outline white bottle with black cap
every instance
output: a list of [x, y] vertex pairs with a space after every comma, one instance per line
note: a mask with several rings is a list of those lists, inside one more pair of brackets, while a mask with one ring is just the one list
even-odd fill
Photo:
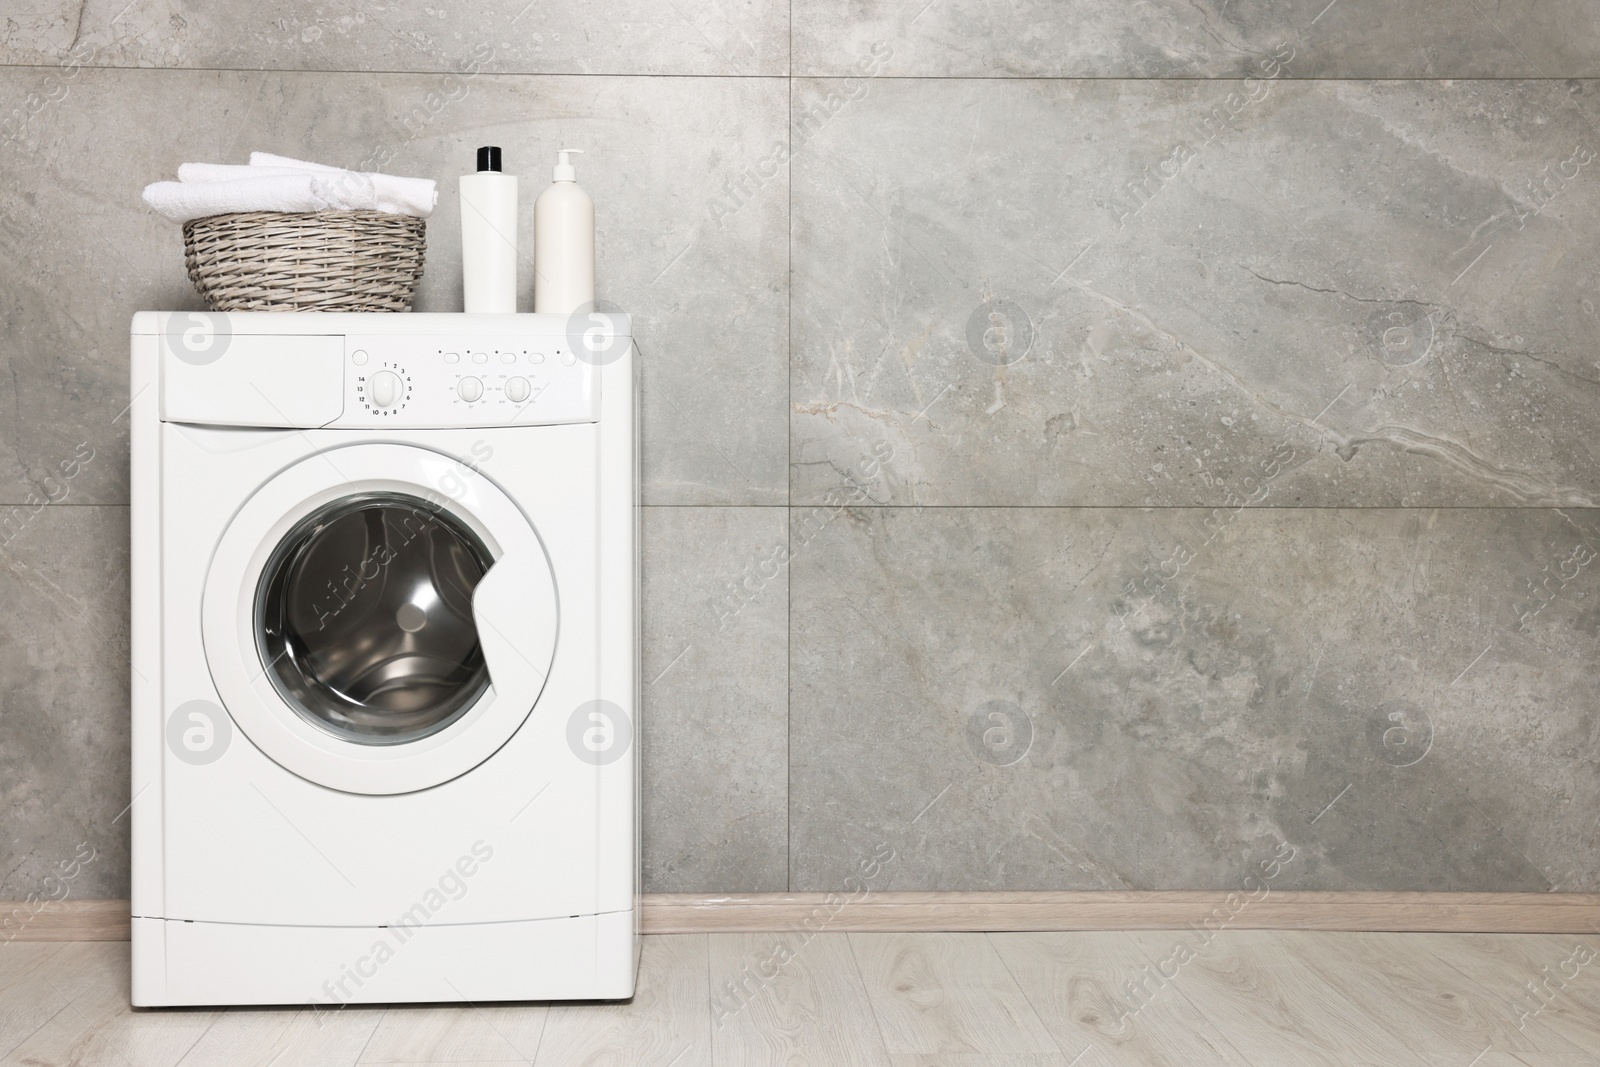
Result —
[[581, 149], [564, 149], [559, 151], [552, 184], [539, 195], [535, 205], [535, 312], [569, 314], [594, 303], [595, 226], [593, 200], [577, 183], [569, 155], [581, 153]]
[[469, 313], [515, 313], [517, 289], [517, 210], [518, 178], [501, 172], [501, 148], [488, 145], [477, 150], [477, 173], [462, 176], [459, 181], [462, 236], [462, 262], [465, 311]]

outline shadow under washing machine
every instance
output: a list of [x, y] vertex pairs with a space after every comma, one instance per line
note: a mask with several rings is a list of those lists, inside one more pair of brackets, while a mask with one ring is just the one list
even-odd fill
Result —
[[592, 316], [574, 338], [566, 315], [138, 313], [132, 323], [132, 1002], [139, 1006], [629, 998], [637, 967], [638, 480], [634, 351], [626, 316]]

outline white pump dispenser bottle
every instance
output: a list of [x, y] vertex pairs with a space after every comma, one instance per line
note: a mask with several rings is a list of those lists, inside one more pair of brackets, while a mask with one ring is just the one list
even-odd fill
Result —
[[564, 149], [559, 151], [552, 182], [538, 197], [535, 206], [535, 272], [534, 309], [540, 313], [569, 314], [594, 302], [595, 226], [593, 200], [576, 182], [575, 170], [568, 155], [581, 153], [582, 149]]

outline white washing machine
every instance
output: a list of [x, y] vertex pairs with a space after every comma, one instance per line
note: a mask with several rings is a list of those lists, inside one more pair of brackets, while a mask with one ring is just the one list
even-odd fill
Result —
[[638, 626], [638, 479], [634, 355], [626, 316], [403, 314], [218, 314], [140, 312], [132, 322], [132, 1002], [139, 1006], [629, 998], [636, 974]]

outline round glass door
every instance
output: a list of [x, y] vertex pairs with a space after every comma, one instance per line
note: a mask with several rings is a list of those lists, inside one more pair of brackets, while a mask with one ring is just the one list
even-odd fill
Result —
[[343, 739], [367, 745], [394, 745], [414, 741], [442, 730], [470, 709], [489, 685], [489, 676], [473, 615], [472, 593], [495, 562], [483, 544], [463, 523], [419, 498], [396, 493], [370, 493], [338, 500], [306, 517], [287, 533], [263, 568], [255, 600], [256, 635], [261, 661], [274, 687], [290, 706], [315, 725]]

